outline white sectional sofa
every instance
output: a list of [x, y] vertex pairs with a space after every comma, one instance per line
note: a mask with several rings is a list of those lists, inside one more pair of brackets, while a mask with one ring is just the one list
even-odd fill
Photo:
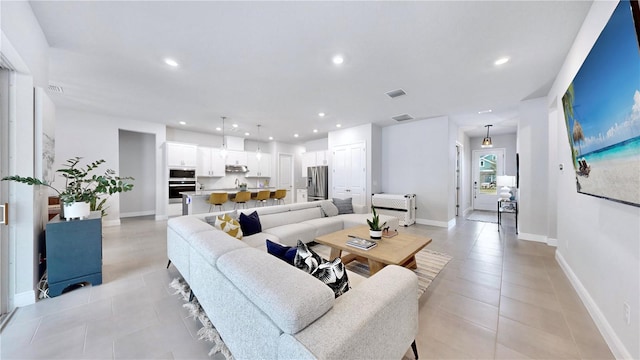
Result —
[[203, 221], [209, 214], [184, 216], [168, 220], [167, 239], [168, 257], [188, 283], [208, 316], [236, 359], [401, 359], [416, 337], [418, 316], [417, 277], [412, 271], [398, 266], [388, 266], [370, 278], [364, 279], [352, 274], [351, 289], [336, 299], [329, 287], [312, 276], [269, 254], [264, 249], [266, 239], [293, 246], [298, 239], [309, 242], [318, 235], [366, 223], [367, 214], [345, 214], [332, 217], [323, 217], [319, 202], [242, 210], [248, 214], [257, 209], [264, 232], [237, 240]]

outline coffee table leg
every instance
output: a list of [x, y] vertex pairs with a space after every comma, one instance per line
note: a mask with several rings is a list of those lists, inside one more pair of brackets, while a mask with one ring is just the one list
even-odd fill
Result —
[[379, 271], [383, 268], [384, 268], [385, 264], [374, 260], [369, 259], [368, 262], [369, 267], [370, 271], [370, 275], [373, 275]]
[[417, 263], [414, 255], [412, 257], [408, 259], [405, 263], [401, 264], [401, 266], [411, 269], [417, 269]]
[[333, 260], [341, 256], [342, 251], [340, 249], [332, 248], [331, 247], [330, 258], [329, 260]]

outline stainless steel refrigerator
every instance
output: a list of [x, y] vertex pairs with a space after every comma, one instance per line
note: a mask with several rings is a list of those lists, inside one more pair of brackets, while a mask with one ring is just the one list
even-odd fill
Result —
[[307, 173], [308, 175], [307, 191], [307, 195], [308, 201], [316, 201], [321, 200], [328, 199], [328, 166], [316, 166], [314, 167], [308, 167]]

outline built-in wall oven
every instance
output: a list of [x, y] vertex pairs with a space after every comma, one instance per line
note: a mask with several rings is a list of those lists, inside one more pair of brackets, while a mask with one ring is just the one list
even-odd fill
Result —
[[196, 178], [194, 169], [169, 169], [169, 179], [168, 183], [169, 195], [169, 203], [178, 203], [182, 201], [182, 195], [179, 193], [183, 192], [196, 191]]

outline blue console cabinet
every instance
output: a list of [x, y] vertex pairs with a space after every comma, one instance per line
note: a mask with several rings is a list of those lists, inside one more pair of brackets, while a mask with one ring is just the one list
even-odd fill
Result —
[[102, 284], [102, 225], [100, 212], [92, 212], [88, 218], [81, 220], [74, 220], [66, 221], [60, 219], [59, 214], [46, 224], [46, 252], [48, 277], [49, 297], [59, 296], [68, 286], [87, 282], [93, 285]]

